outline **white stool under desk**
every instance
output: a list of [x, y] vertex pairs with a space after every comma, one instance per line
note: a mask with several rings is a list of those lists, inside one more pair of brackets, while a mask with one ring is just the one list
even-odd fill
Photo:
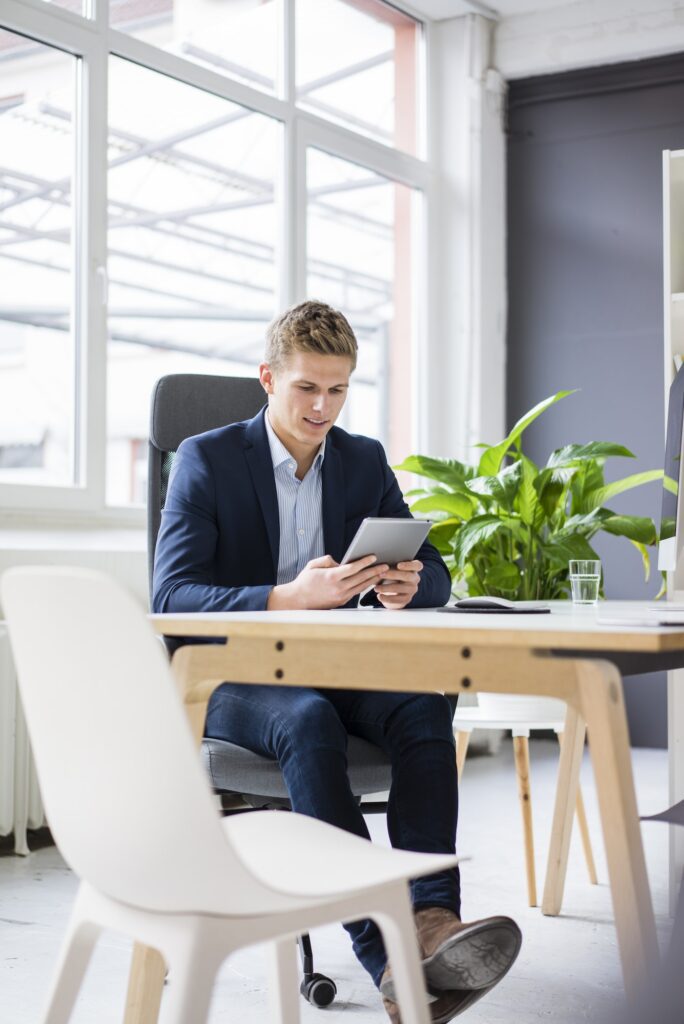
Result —
[[[537, 895], [531, 798], [529, 749], [529, 733], [534, 730], [553, 730], [562, 744], [566, 706], [562, 701], [549, 698], [479, 693], [477, 707], [457, 708], [453, 721], [459, 779], [462, 775], [471, 733], [478, 729], [497, 729], [510, 731], [512, 735], [519, 797], [522, 816], [529, 906], [537, 906]], [[577, 791], [576, 812], [590, 883], [597, 884], [597, 877], [589, 835], [581, 789]]]

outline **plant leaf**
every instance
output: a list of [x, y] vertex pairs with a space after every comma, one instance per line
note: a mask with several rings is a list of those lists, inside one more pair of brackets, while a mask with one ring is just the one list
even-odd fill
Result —
[[663, 479], [663, 483], [664, 489], [676, 496], [678, 495], [678, 482], [671, 477], [664, 473]]
[[585, 536], [591, 536], [602, 528], [604, 522], [615, 515], [608, 509], [598, 508], [585, 513], [572, 515], [566, 519], [561, 530], [555, 535], [568, 536], [579, 533]]
[[534, 482], [534, 486], [546, 517], [551, 518], [555, 511], [568, 483], [577, 471], [577, 467], [564, 467], [560, 468], [546, 469], [541, 471]]
[[411, 505], [411, 513], [426, 513], [438, 511], [446, 513], [451, 517], [456, 516], [462, 519], [469, 519], [473, 512], [473, 502], [467, 497], [460, 493], [443, 492], [438, 494], [433, 494], [419, 499]]
[[448, 519], [438, 523], [434, 524], [431, 529], [429, 535], [429, 540], [443, 556], [453, 554], [451, 540], [461, 523], [461, 519]]
[[571, 484], [571, 491], [572, 497], [571, 508], [572, 514], [589, 511], [590, 507], [585, 507], [585, 497], [588, 493], [601, 487], [605, 484], [602, 459], [584, 461], [573, 478]]
[[489, 593], [496, 591], [503, 591], [507, 593], [517, 593], [521, 582], [521, 573], [519, 567], [514, 563], [500, 560], [492, 563], [488, 566], [485, 576], [485, 582]]
[[624, 536], [643, 545], [652, 545], [656, 543], [657, 537], [654, 523], [650, 518], [625, 515], [612, 515], [601, 523], [601, 529], [617, 536]]
[[572, 559], [595, 559], [599, 557], [584, 536], [577, 534], [567, 536], [552, 536], [543, 546], [544, 553], [553, 564], [566, 569], [568, 561]]
[[472, 549], [478, 544], [489, 539], [506, 525], [503, 519], [494, 515], [485, 514], [473, 518], [461, 526], [453, 545], [454, 555], [457, 565], [462, 567]]
[[650, 559], [648, 549], [644, 544], [630, 538], [630, 543], [638, 550], [641, 556], [644, 570], [644, 577], [645, 581], [648, 581], [650, 574]]
[[440, 481], [452, 487], [461, 486], [468, 475], [472, 475], [472, 470], [457, 460], [438, 459], [420, 455], [410, 455], [400, 464], [392, 467], [397, 470], [402, 470]]
[[656, 480], [662, 480], [664, 475], [663, 470], [657, 469], [631, 475], [609, 484], [600, 487], [587, 493], [583, 500], [590, 508], [604, 505], [615, 496], [628, 490]]
[[522, 476], [517, 496], [516, 507], [524, 523], [536, 530], [540, 529], [545, 516], [544, 510], [539, 500], [534, 484], [539, 472], [538, 468], [532, 460], [523, 455], [520, 461]]
[[634, 454], [624, 446], [610, 442], [590, 442], [586, 444], [570, 444], [554, 451], [550, 456], [546, 466], [550, 468], [570, 465], [585, 460], [615, 456], [635, 458]]
[[522, 418], [518, 420], [505, 439], [496, 445], [485, 449], [478, 466], [478, 476], [490, 476], [498, 473], [505, 455], [513, 443], [521, 436], [523, 432], [532, 422], [552, 405], [573, 393], [575, 389], [568, 391], [561, 391], [543, 400], [526, 413]]
[[506, 509], [512, 509], [514, 499], [519, 488], [522, 477], [522, 467], [519, 460], [504, 469], [495, 476], [483, 476], [474, 478], [468, 481], [467, 488], [470, 493], [488, 496]]

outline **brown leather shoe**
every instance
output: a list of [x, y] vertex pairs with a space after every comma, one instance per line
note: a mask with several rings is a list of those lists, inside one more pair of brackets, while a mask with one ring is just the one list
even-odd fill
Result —
[[520, 929], [512, 919], [503, 916], [492, 917], [464, 924], [453, 911], [440, 907], [432, 907], [419, 910], [415, 914], [417, 935], [427, 984], [431, 991], [464, 990], [472, 991], [488, 988], [498, 983], [511, 967], [519, 952], [522, 940]]
[[[492, 917], [464, 924], [453, 911], [437, 906], [417, 911], [415, 917], [417, 935], [426, 983], [429, 991], [436, 995], [446, 992], [461, 994], [489, 989], [499, 982], [511, 967], [519, 952], [522, 939], [520, 930], [512, 919], [505, 917]], [[381, 981], [381, 993], [391, 1001], [395, 998], [393, 982], [390, 975]]]
[[[486, 988], [474, 991], [447, 991], [439, 993], [436, 998], [432, 998], [429, 1007], [432, 1024], [446, 1024], [487, 993], [490, 989]], [[394, 1000], [384, 997], [383, 1004], [391, 1024], [401, 1024], [401, 1018], [398, 1005]], [[381, 990], [392, 985], [390, 968], [387, 967], [381, 979]]]

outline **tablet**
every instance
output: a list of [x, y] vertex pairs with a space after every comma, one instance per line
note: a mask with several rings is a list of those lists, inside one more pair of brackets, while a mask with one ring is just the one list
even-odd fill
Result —
[[368, 517], [363, 520], [342, 559], [340, 564], [346, 564], [372, 554], [376, 555], [377, 563], [385, 563], [394, 568], [399, 562], [409, 561], [413, 559], [429, 532], [432, 522], [428, 520], [417, 520], [410, 518], [378, 518]]

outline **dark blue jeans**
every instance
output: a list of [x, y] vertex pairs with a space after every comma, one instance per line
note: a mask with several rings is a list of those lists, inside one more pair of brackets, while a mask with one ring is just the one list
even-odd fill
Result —
[[[347, 777], [347, 734], [357, 735], [384, 749], [391, 758], [392, 774], [387, 821], [392, 846], [418, 852], [454, 853], [458, 804], [456, 763], [449, 702], [443, 695], [296, 688], [265, 685], [225, 683], [214, 692], [209, 704], [205, 735], [231, 742], [279, 761], [294, 811], [331, 823], [363, 838], [371, 838]], [[457, 868], [412, 881], [411, 892], [414, 907], [443, 906], [460, 914], [460, 880]], [[378, 985], [387, 960], [379, 929], [369, 920], [346, 925], [358, 958]]]

